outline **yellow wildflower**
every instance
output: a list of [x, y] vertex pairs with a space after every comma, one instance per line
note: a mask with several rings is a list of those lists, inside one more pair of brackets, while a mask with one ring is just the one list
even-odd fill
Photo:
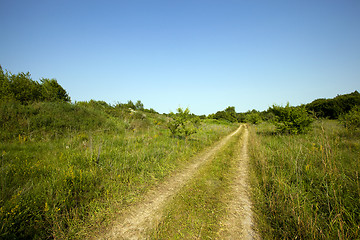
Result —
[[44, 212], [45, 210], [45, 212], [49, 211], [49, 207], [47, 202], [45, 202]]

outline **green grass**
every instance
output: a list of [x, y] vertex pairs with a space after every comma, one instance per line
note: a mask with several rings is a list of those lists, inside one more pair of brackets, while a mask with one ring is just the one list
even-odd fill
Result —
[[252, 163], [254, 192], [253, 197], [254, 208], [257, 216], [257, 222], [260, 233], [264, 239], [360, 239], [360, 184], [359, 180], [360, 162], [360, 146], [359, 133], [348, 132], [335, 121], [318, 121], [313, 124], [313, 130], [305, 135], [282, 135], [274, 134], [274, 129], [268, 124], [263, 124], [252, 130], [249, 147]]
[[[2, 123], [8, 131], [1, 136], [3, 140], [0, 145], [1, 160], [0, 181], [0, 239], [24, 238], [37, 239], [51, 238], [64, 239], [83, 239], [91, 236], [112, 221], [115, 212], [119, 212], [140, 199], [142, 195], [149, 187], [160, 182], [174, 170], [185, 165], [190, 157], [232, 131], [237, 126], [229, 126], [216, 123], [203, 123], [199, 132], [186, 139], [172, 137], [166, 126], [166, 117], [155, 114], [131, 114], [107, 107], [92, 106], [88, 104], [66, 105], [59, 103], [55, 106], [45, 103], [29, 106], [13, 105], [13, 109], [6, 109], [11, 115], [12, 123], [2, 119]], [[36, 117], [40, 119], [50, 119], [37, 126], [33, 123], [28, 127], [27, 121]], [[56, 122], [51, 117], [62, 115], [63, 120]], [[37, 106], [39, 110], [34, 115], [28, 112]]]
[[0, 102], [0, 126], [5, 130], [0, 132], [0, 140], [6, 141], [10, 141], [17, 138], [21, 135], [27, 138], [36, 138], [39, 140], [46, 138], [52, 138], [72, 134], [76, 131], [92, 131], [98, 129], [110, 129], [121, 128], [124, 126], [117, 126], [121, 122], [116, 121], [104, 110], [82, 104], [72, 104], [60, 102], [41, 102], [28, 105], [23, 105], [17, 102]]
[[221, 221], [226, 214], [226, 197], [229, 191], [236, 165], [236, 159], [235, 154], [236, 150], [239, 145], [239, 140], [242, 134], [238, 134], [229, 141], [213, 159], [204, 166], [190, 183], [183, 187], [177, 195], [169, 205], [165, 212], [165, 217], [151, 233], [151, 239], [213, 239], [220, 236], [221, 228]]

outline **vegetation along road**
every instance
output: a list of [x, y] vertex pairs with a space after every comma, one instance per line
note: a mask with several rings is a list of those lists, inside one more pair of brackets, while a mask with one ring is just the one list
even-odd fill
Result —
[[330, 99], [318, 99], [308, 104], [299, 106], [273, 106], [261, 113], [255, 110], [244, 113], [236, 113], [234, 106], [207, 116], [196, 116], [187, 109], [178, 108], [176, 113], [160, 114], [153, 109], [146, 109], [140, 101], [110, 105], [103, 101], [71, 102], [68, 94], [55, 79], [43, 79], [39, 82], [33, 81], [27, 73], [12, 74], [0, 68], [0, 154], [0, 239], [360, 239], [360, 93], [356, 91]]

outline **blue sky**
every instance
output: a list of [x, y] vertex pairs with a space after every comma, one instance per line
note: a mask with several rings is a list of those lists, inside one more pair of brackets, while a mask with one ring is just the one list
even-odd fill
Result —
[[160, 113], [174, 111], [178, 107], [188, 107], [196, 114], [210, 114], [234, 105], [238, 113], [253, 109], [265, 110], [273, 104], [285, 104], [298, 105], [319, 98], [328, 98], [360, 89], [360, 0], [300, 0], [243, 0], [171, 0], [87, 1], [48, 0], [38, 1], [0, 0], [0, 65], [12, 73], [30, 72], [35, 81], [41, 78], [55, 78], [69, 93], [73, 101], [102, 100], [111, 103], [141, 100], [147, 108], [153, 108]]

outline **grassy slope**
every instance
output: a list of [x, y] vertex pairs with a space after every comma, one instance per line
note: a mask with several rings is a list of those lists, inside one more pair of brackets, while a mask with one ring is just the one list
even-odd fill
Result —
[[82, 239], [108, 222], [115, 211], [119, 211], [135, 201], [145, 192], [148, 187], [160, 181], [177, 167], [181, 167], [194, 154], [230, 132], [234, 127], [213, 122], [204, 122], [199, 132], [188, 139], [172, 138], [166, 128], [166, 117], [154, 114], [134, 114], [94, 104], [38, 103], [30, 106], [2, 105], [1, 111], [8, 113], [7, 118], [3, 117], [1, 123], [4, 130], [1, 135], [2, 141], [0, 146], [1, 158], [0, 239], [23, 238], [71, 238]]
[[306, 135], [272, 135], [272, 127], [266, 123], [260, 126], [251, 134], [250, 153], [254, 175], [255, 192], [253, 201], [258, 218], [257, 220], [259, 229], [264, 239], [358, 239], [360, 235], [359, 229], [360, 219], [360, 185], [359, 179], [360, 163], [359, 159], [360, 153], [360, 146], [359, 133], [349, 133], [334, 121], [320, 121], [314, 123], [314, 129]]

